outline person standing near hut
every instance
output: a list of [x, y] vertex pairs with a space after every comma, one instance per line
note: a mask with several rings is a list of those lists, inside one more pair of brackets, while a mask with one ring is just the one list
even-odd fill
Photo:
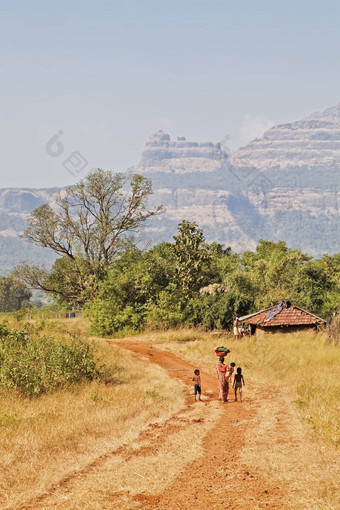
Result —
[[219, 387], [218, 392], [218, 400], [220, 400], [223, 402], [228, 402], [229, 384], [227, 380], [227, 373], [229, 369], [228, 365], [224, 364], [224, 357], [220, 357], [218, 365], [216, 367], [216, 372], [217, 374]]
[[240, 334], [238, 322], [238, 318], [236, 317], [233, 323], [233, 331], [235, 340], [238, 340], [240, 338]]

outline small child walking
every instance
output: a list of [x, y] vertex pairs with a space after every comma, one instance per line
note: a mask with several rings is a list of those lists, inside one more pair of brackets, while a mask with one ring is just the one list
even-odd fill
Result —
[[197, 393], [200, 401], [201, 401], [201, 383], [200, 372], [197, 368], [195, 371], [194, 369], [194, 376], [192, 380], [195, 383], [194, 386], [195, 401], [196, 401]]
[[234, 372], [235, 368], [235, 363], [231, 361], [228, 372], [227, 373], [226, 379], [229, 384], [232, 384], [232, 376]]
[[235, 401], [237, 401], [237, 390], [239, 390], [240, 400], [242, 403], [242, 388], [245, 384], [243, 375], [242, 374], [242, 369], [243, 368], [239, 367], [237, 368], [237, 372], [234, 377], [233, 385], [235, 393]]

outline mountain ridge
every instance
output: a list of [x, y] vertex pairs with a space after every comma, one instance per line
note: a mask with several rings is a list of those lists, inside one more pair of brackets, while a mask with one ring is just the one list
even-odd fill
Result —
[[265, 132], [261, 138], [254, 140], [230, 154], [230, 163], [237, 167], [254, 167], [265, 171], [271, 168], [297, 168], [305, 166], [315, 168], [331, 169], [334, 165], [340, 167], [340, 104], [327, 109], [322, 112], [315, 112], [306, 118], [293, 122], [278, 125]]
[[[299, 248], [314, 256], [340, 251], [339, 213], [340, 209], [339, 177], [340, 163], [340, 104], [320, 112], [316, 112], [301, 120], [276, 126], [265, 132], [263, 136], [229, 154], [224, 151], [219, 142], [201, 142], [189, 141], [182, 137], [172, 140], [168, 134], [161, 131], [152, 134], [147, 141], [139, 162], [129, 170], [151, 178], [154, 192], [151, 198], [151, 205], [164, 205], [165, 213], [149, 219], [143, 232], [143, 237], [153, 243], [172, 240], [178, 224], [184, 219], [197, 222], [204, 231], [207, 242], [217, 241], [238, 251], [255, 248], [258, 239], [284, 240], [291, 248]], [[0, 193], [0, 272], [8, 272], [18, 261], [19, 256], [29, 253], [28, 262], [51, 263], [54, 259], [49, 251], [29, 245], [17, 236], [24, 230], [27, 216], [34, 208], [46, 202], [53, 203], [53, 197], [59, 188], [1, 188]]]

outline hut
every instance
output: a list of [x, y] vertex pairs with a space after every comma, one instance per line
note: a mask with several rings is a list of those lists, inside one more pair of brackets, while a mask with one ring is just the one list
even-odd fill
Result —
[[319, 330], [321, 326], [326, 324], [325, 320], [292, 304], [288, 301], [282, 301], [274, 306], [242, 317], [238, 317], [238, 323], [244, 325], [249, 323], [250, 329], [250, 334], [253, 335], [260, 336], [268, 333], [281, 332], [292, 332], [304, 330]]

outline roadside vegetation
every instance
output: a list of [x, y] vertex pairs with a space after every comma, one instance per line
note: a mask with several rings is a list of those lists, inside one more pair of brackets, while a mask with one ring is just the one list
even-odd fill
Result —
[[24, 397], [38, 396], [44, 393], [49, 393], [61, 387], [67, 387], [97, 378], [105, 377], [104, 366], [100, 366], [96, 361], [93, 349], [88, 341], [84, 341], [79, 338], [65, 339], [57, 339], [50, 336], [40, 336], [32, 325], [26, 324], [22, 331], [18, 331], [11, 328], [5, 323], [0, 323], [0, 388], [16, 391]]
[[144, 253], [135, 249], [124, 253], [119, 259], [113, 262], [107, 277], [98, 288], [98, 294], [93, 300], [86, 303], [84, 310], [90, 320], [93, 333], [104, 335], [147, 329], [157, 329], [176, 328], [186, 326], [201, 327], [207, 330], [230, 330], [234, 318], [275, 304], [285, 299], [327, 320], [334, 318], [340, 308], [340, 255], [327, 256], [319, 260], [312, 260], [298, 250], [291, 250], [282, 242], [260, 241], [255, 252], [245, 252], [240, 255], [215, 243], [209, 245], [205, 243], [202, 231], [194, 224], [185, 221], [180, 224], [173, 243], [163, 243]]
[[[93, 461], [127, 443], [133, 442], [141, 431], [154, 421], [161, 422], [183, 407], [185, 396], [181, 385], [170, 379], [162, 369], [139, 360], [117, 347], [101, 342], [95, 342], [77, 338], [79, 331], [68, 321], [46, 321], [40, 333], [35, 332], [33, 337], [25, 337], [26, 333], [14, 331], [6, 324], [1, 325], [0, 443], [1, 466], [0, 471], [0, 505], [2, 509], [16, 509], [45, 492], [75, 471], [86, 467]], [[11, 348], [6, 344], [11, 344], [16, 352], [15, 367], [20, 369], [10, 385], [4, 376], [9, 370], [4, 366], [10, 361], [2, 354]], [[38, 352], [40, 359], [38, 364], [35, 357]], [[56, 339], [50, 339], [53, 330]], [[30, 391], [37, 387], [37, 379], [39, 391]], [[82, 321], [78, 321], [78, 326], [83, 327]], [[42, 392], [41, 381], [45, 384]], [[33, 359], [28, 355], [34, 352]]]

